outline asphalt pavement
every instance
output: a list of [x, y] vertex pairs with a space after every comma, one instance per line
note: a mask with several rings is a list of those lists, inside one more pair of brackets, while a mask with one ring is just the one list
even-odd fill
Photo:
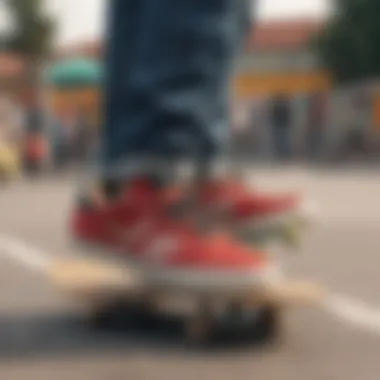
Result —
[[70, 299], [59, 293], [46, 278], [45, 267], [51, 260], [72, 254], [66, 234], [67, 215], [70, 211], [76, 177], [70, 174], [44, 177], [36, 180], [23, 179], [0, 190], [0, 379], [29, 379], [48, 380], [165, 379], [200, 380], [208, 378], [245, 380], [253, 378], [291, 380], [377, 380], [380, 373], [380, 201], [380, 175], [375, 171], [353, 170], [308, 170], [297, 167], [247, 170], [247, 176], [253, 184], [267, 188], [298, 189], [305, 191], [320, 204], [320, 224], [306, 236], [301, 253], [286, 258], [286, 270], [294, 277], [314, 280], [331, 289], [331, 300], [322, 308], [287, 311], [284, 321], [284, 333], [278, 344], [272, 347], [257, 347], [247, 342], [239, 342], [205, 351], [188, 350], [174, 324], [164, 323], [151, 327], [124, 326], [111, 331], [96, 331], [83, 323]]

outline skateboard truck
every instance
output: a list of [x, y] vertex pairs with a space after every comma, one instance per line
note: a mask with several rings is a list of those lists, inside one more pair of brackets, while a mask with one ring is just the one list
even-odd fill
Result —
[[[268, 337], [278, 332], [279, 315], [282, 309], [291, 306], [318, 306], [324, 299], [325, 291], [317, 285], [306, 282], [294, 282], [283, 280], [278, 281], [247, 291], [233, 294], [196, 292], [189, 290], [185, 291], [166, 287], [153, 286], [145, 281], [143, 277], [129, 268], [88, 260], [75, 260], [58, 261], [52, 265], [49, 275], [54, 284], [83, 307], [89, 320], [98, 324], [106, 323], [114, 313], [123, 309], [151, 313], [177, 315], [185, 318], [185, 331], [186, 339], [193, 344], [207, 341], [221, 319], [225, 320], [230, 317], [234, 321], [234, 313], [230, 313], [235, 310], [235, 317], [248, 315], [253, 312], [259, 316], [253, 322], [267, 331]], [[130, 305], [124, 309], [119, 305]]]

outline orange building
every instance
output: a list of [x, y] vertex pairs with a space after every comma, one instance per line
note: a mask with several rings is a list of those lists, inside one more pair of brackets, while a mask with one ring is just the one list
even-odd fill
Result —
[[330, 88], [330, 78], [328, 72], [321, 67], [310, 43], [312, 38], [324, 26], [323, 21], [301, 19], [299, 20], [273, 21], [262, 22], [254, 29], [248, 42], [246, 51], [241, 60], [236, 84], [237, 94], [243, 97], [258, 94], [269, 95], [275, 93], [304, 93], [324, 91]]

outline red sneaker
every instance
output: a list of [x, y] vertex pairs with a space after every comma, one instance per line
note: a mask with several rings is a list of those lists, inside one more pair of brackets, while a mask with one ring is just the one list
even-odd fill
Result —
[[149, 278], [157, 281], [161, 284], [203, 289], [243, 289], [262, 280], [267, 280], [269, 275], [274, 273], [273, 269], [263, 253], [247, 249], [223, 235], [200, 236], [187, 225], [171, 218], [166, 215], [166, 207], [162, 207], [166, 201], [161, 190], [157, 190], [146, 181], [134, 181], [125, 192], [124, 196], [117, 202], [99, 207], [77, 209], [72, 220], [72, 233], [80, 241], [99, 245], [106, 249], [104, 256], [114, 252], [127, 263], [143, 271]]
[[[261, 192], [249, 189], [240, 183], [229, 181], [218, 181], [216, 180], [207, 182], [200, 188], [199, 195], [200, 206], [204, 209], [210, 209], [216, 211], [218, 217], [231, 226], [246, 231], [265, 233], [277, 231], [277, 229], [293, 223], [309, 223], [313, 221], [316, 215], [315, 208], [311, 203], [307, 202], [298, 194], [281, 193], [277, 194], [273, 194]], [[168, 193], [168, 198], [172, 200], [175, 199], [179, 200], [184, 195], [184, 190], [178, 188]]]

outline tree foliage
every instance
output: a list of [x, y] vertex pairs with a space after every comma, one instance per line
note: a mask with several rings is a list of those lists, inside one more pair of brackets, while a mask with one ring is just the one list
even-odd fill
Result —
[[40, 0], [6, 0], [9, 12], [14, 23], [14, 30], [8, 42], [9, 49], [25, 56], [30, 61], [35, 62], [44, 59], [50, 52], [54, 35], [54, 27], [55, 23], [43, 12], [43, 2]]
[[329, 68], [337, 81], [345, 83], [380, 76], [380, 22], [379, 18], [380, 10], [380, 0], [335, 0], [335, 11], [331, 19], [327, 24], [326, 28], [318, 35], [314, 42], [324, 65]]

